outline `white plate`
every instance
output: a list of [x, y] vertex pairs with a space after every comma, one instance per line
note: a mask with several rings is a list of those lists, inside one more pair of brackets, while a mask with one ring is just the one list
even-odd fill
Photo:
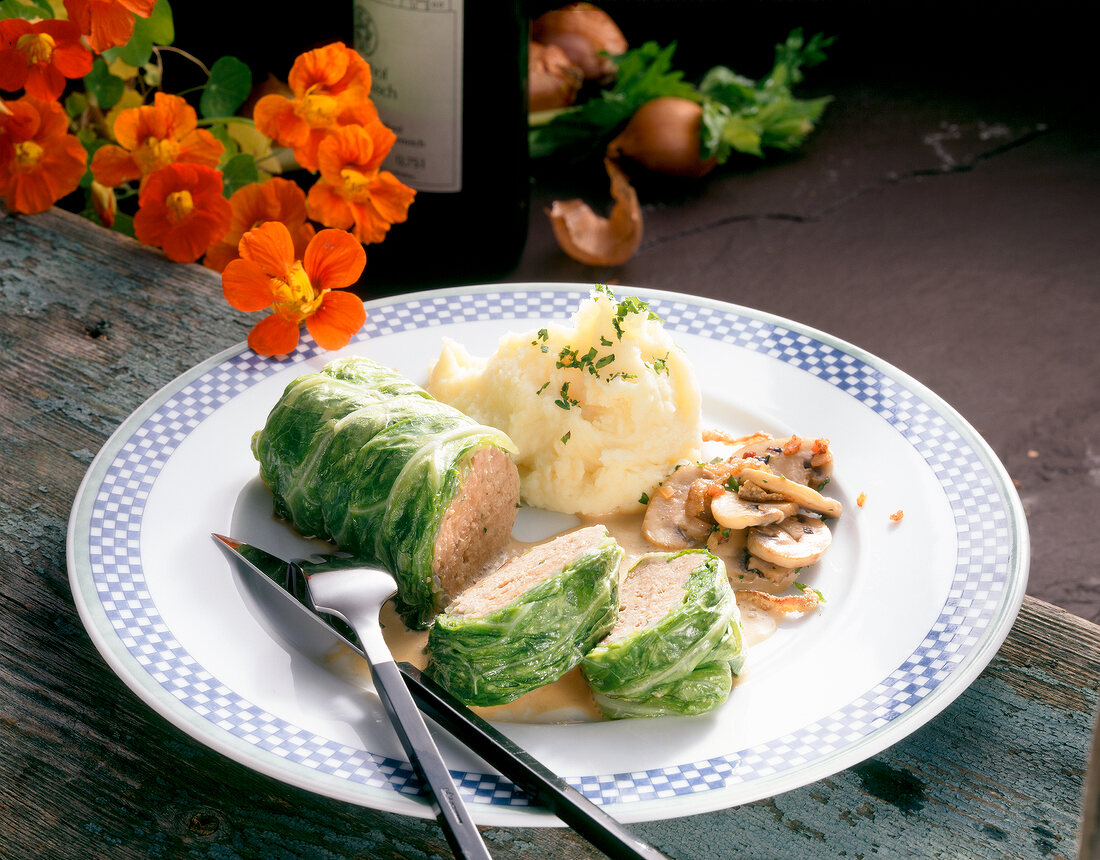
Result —
[[[786, 625], [750, 653], [747, 676], [723, 707], [706, 716], [556, 725], [500, 724], [501, 729], [622, 821], [658, 819], [724, 808], [802, 786], [864, 760], [915, 731], [961, 694], [998, 651], [1024, 598], [1029, 555], [1027, 528], [1018, 498], [1000, 462], [972, 427], [937, 396], [889, 364], [820, 332], [748, 309], [682, 295], [618, 287], [649, 300], [695, 365], [704, 397], [705, 424], [735, 432], [762, 430], [829, 438], [838, 462], [830, 492], [846, 506], [831, 549], [809, 580], [828, 600], [815, 616]], [[276, 361], [256, 356], [242, 344], [206, 361], [166, 386], [126, 420], [95, 459], [74, 503], [68, 538], [68, 563], [75, 601], [91, 637], [115, 672], [153, 709], [208, 746], [254, 769], [310, 790], [372, 808], [429, 816], [409, 766], [362, 672], [325, 652], [324, 631], [280, 630], [256, 594], [233, 573], [209, 535], [226, 532], [285, 555], [298, 553], [304, 543], [273, 517], [248, 444], [288, 382], [341, 354], [368, 354], [423, 383], [445, 334], [466, 344], [474, 354], [488, 354], [505, 330], [531, 330], [550, 318], [568, 318], [590, 290], [577, 284], [515, 284], [420, 293], [368, 303], [368, 324], [345, 351], [320, 352], [307, 337], [291, 357]], [[444, 735], [439, 742], [480, 824], [555, 825], [558, 819], [528, 805], [524, 794]]]

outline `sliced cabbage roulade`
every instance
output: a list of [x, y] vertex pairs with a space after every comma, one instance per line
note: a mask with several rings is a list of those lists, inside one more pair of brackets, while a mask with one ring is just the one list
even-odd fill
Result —
[[402, 375], [369, 359], [355, 357], [333, 361], [321, 370], [292, 380], [269, 415], [265, 427], [252, 437], [252, 450], [260, 465], [260, 475], [273, 493], [275, 514], [289, 520], [302, 535], [329, 538], [345, 551], [387, 568], [398, 581], [397, 607], [410, 627], [427, 627], [437, 611], [481, 573], [485, 564], [509, 539], [519, 499], [518, 473], [511, 457], [516, 448], [503, 432], [483, 425], [435, 399]]
[[436, 620], [428, 635], [429, 662], [426, 673], [467, 704], [486, 706], [507, 703], [534, 689], [553, 682], [581, 662], [582, 657], [614, 626], [618, 602], [618, 569], [624, 552], [603, 526], [594, 526], [571, 532], [537, 546], [505, 564], [463, 592]]
[[582, 671], [601, 710], [611, 718], [705, 713], [725, 701], [731, 689], [733, 673], [739, 672], [744, 660], [740, 614], [722, 562], [704, 548], [673, 553], [649, 553], [637, 561], [620, 583], [620, 613], [613, 630], [582, 660]]

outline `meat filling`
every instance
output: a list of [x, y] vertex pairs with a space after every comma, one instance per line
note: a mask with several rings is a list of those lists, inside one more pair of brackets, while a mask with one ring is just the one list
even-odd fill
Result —
[[448, 610], [448, 614], [478, 618], [483, 617], [511, 603], [533, 587], [559, 573], [572, 561], [607, 538], [607, 530], [602, 526], [591, 526], [561, 536], [548, 542], [534, 547], [522, 555], [505, 563], [491, 573], [462, 592]]
[[499, 449], [490, 447], [478, 450], [472, 458], [466, 479], [442, 520], [435, 539], [433, 572], [445, 596], [444, 603], [451, 599], [484, 573], [487, 564], [509, 539], [514, 522], [519, 501], [519, 479], [517, 469], [509, 456]]
[[688, 553], [669, 559], [664, 556], [645, 557], [632, 569], [620, 585], [620, 604], [617, 622], [604, 641], [612, 642], [655, 624], [684, 599], [686, 582], [691, 573], [700, 566], [700, 554]]

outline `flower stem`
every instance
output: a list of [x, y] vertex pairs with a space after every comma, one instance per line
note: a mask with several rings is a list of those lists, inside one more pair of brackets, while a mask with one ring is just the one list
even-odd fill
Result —
[[192, 62], [199, 67], [206, 76], [210, 77], [210, 70], [196, 57], [188, 52], [173, 46], [163, 45], [156, 46], [156, 51], [168, 51], [176, 53], [184, 57]]

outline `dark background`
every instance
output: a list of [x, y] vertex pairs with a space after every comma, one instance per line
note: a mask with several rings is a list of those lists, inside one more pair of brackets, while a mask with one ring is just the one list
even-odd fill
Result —
[[[719, 62], [753, 77], [768, 70], [774, 45], [794, 27], [839, 37], [828, 63], [815, 77], [822, 86], [871, 77], [917, 83], [949, 85], [968, 92], [1064, 101], [1085, 96], [1094, 82], [1092, 30], [1080, 19], [1081, 4], [1060, 0], [1044, 4], [959, 2], [902, 0], [888, 3], [866, 0], [611, 0], [598, 4], [616, 20], [632, 45], [651, 40], [678, 43], [677, 61], [691, 79]], [[293, 16], [247, 4], [194, 0], [176, 10], [176, 44], [209, 63], [227, 53], [248, 62], [258, 80], [268, 73], [284, 78], [296, 54], [336, 38], [351, 42], [351, 3], [320, 0]], [[532, 16], [561, 4], [541, 0], [528, 3]], [[1078, 106], [1087, 113], [1087, 101]]]

